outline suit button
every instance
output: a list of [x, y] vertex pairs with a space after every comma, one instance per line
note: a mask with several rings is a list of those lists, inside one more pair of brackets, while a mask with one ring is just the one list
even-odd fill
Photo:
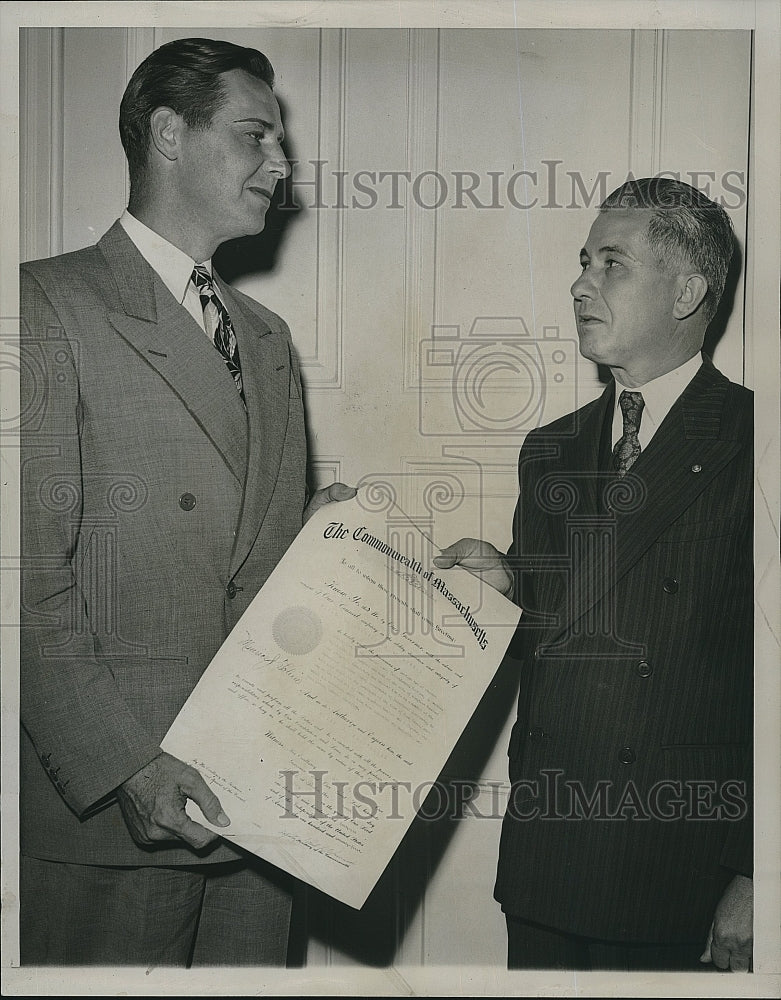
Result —
[[533, 727], [529, 732], [529, 739], [534, 742], [541, 742], [544, 738], [546, 734], [544, 730], [540, 727]]
[[182, 510], [189, 511], [193, 509], [196, 505], [196, 498], [193, 494], [186, 492], [181, 495], [179, 499], [179, 505]]
[[638, 663], [636, 668], [638, 675], [644, 678], [650, 677], [653, 672], [653, 668], [649, 662], [645, 660], [638, 661]]
[[631, 747], [623, 747], [620, 752], [619, 759], [621, 763], [627, 765], [633, 763], [636, 759], [636, 755], [634, 751]]
[[542, 654], [542, 648], [543, 647], [539, 646], [535, 648], [534, 653], [534, 658], [535, 660], [539, 660], [541, 658]]
[[238, 589], [236, 585], [233, 581], [230, 581], [226, 587], [226, 594], [228, 598], [233, 599], [236, 594]]
[[674, 578], [670, 577], [666, 577], [663, 581], [663, 589], [665, 593], [674, 594], [679, 590], [679, 582]]

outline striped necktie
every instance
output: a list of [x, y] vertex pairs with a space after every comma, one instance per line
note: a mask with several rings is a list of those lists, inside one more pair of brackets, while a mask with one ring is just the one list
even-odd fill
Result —
[[644, 403], [642, 393], [623, 390], [619, 397], [619, 403], [623, 416], [623, 434], [613, 449], [613, 464], [619, 478], [624, 476], [639, 456], [641, 451], [638, 435]]
[[243, 390], [241, 367], [238, 346], [234, 329], [229, 314], [216, 292], [211, 276], [206, 268], [201, 265], [195, 265], [191, 280], [199, 294], [206, 330], [213, 338], [214, 345], [222, 356], [233, 379], [246, 409], [246, 403]]

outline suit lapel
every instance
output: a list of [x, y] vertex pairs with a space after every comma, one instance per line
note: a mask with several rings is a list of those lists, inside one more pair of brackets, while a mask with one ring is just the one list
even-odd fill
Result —
[[247, 413], [223, 360], [185, 308], [178, 303], [138, 251], [119, 223], [115, 223], [98, 244], [114, 278], [121, 307], [108, 315], [113, 327], [174, 390], [221, 454], [229, 468], [244, 487], [242, 507], [231, 563], [231, 574], [235, 574], [254, 544], [276, 487], [286, 433], [292, 377], [287, 336], [272, 330], [255, 312], [243, 304], [238, 296], [215, 275], [219, 292], [232, 319], [239, 347]]
[[623, 480], [616, 480], [613, 502], [614, 516], [614, 546], [596, 551], [575, 569], [574, 599], [564, 613], [551, 641], [604, 597], [636, 563], [666, 528], [675, 521], [739, 451], [739, 443], [728, 436], [730, 430], [721, 426], [727, 382], [707, 361], [668, 414], [649, 445]]
[[642, 483], [645, 490], [645, 503], [617, 519], [617, 580], [627, 571], [670, 524], [677, 520], [705, 488], [739, 452], [738, 440], [728, 437], [729, 427], [722, 430], [721, 421], [727, 384], [711, 364], [703, 366], [668, 414], [646, 450], [638, 459], [631, 471]]
[[[572, 513], [578, 516], [594, 516], [600, 511], [599, 490], [602, 484], [599, 467], [599, 453], [605, 419], [613, 398], [612, 385], [608, 385], [600, 396], [582, 415], [580, 425], [573, 436], [562, 437], [556, 466], [561, 482], [572, 486], [576, 499]], [[558, 541], [566, 545], [564, 519], [559, 518], [561, 535]], [[556, 551], [565, 551], [561, 544]]]
[[98, 244], [114, 276], [122, 308], [110, 313], [108, 318], [114, 328], [173, 389], [218, 450], [228, 466], [240, 482], [244, 482], [247, 459], [247, 421], [243, 406], [226, 366], [218, 353], [184, 307], [179, 304], [137, 250], [117, 222]]
[[291, 374], [290, 356], [287, 338], [282, 332], [272, 331], [264, 321], [241, 302], [229, 286], [219, 283], [219, 292], [232, 318], [241, 358], [243, 383], [247, 406], [249, 426], [249, 447], [243, 504], [231, 564], [231, 573], [235, 574], [247, 557], [258, 535], [276, 486], [287, 428]]

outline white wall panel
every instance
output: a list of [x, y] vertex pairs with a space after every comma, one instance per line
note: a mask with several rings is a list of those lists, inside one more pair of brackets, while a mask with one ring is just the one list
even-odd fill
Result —
[[63, 149], [62, 133], [64, 70], [64, 32], [60, 29], [20, 32], [20, 164], [20, 256], [22, 260], [31, 260], [62, 252]]
[[695, 31], [691, 32], [665, 32], [667, 53], [665, 74], [663, 127], [660, 138], [660, 169], [681, 173], [683, 179], [700, 187], [711, 197], [722, 200], [734, 225], [739, 249], [728, 279], [727, 290], [715, 325], [721, 330], [726, 319], [726, 328], [718, 340], [711, 334], [706, 343], [717, 366], [736, 382], [744, 381], [744, 296], [746, 265], [748, 162], [747, 138], [748, 132], [751, 56], [751, 37], [748, 32]]
[[126, 180], [125, 162], [118, 131], [119, 104], [127, 81], [126, 49], [127, 35], [125, 29], [69, 29], [64, 32], [63, 159], [64, 167], [63, 202], [63, 248], [66, 252], [95, 243], [125, 208]]

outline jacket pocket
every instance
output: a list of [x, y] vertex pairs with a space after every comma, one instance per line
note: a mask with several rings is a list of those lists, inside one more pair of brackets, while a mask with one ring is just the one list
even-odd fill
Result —
[[657, 539], [657, 544], [678, 544], [682, 542], [721, 537], [733, 534], [740, 530], [745, 524], [745, 519], [741, 517], [724, 517], [704, 520], [678, 521], [669, 526]]

